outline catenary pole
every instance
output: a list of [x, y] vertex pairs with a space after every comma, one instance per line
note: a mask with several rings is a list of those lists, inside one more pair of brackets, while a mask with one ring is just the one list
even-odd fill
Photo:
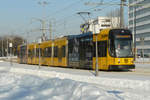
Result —
[[98, 47], [97, 38], [98, 36], [96, 34], [96, 65], [95, 72], [95, 76], [98, 76]]
[[120, 9], [120, 28], [124, 28], [124, 4], [125, 0], [121, 0]]

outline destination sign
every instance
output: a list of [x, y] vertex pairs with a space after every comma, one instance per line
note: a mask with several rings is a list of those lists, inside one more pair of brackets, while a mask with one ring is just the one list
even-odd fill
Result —
[[116, 35], [116, 38], [131, 38], [131, 35]]

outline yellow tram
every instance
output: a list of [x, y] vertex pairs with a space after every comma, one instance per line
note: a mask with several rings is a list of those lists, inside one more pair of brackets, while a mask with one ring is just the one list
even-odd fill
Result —
[[[133, 55], [132, 48], [132, 34], [129, 30], [125, 29], [103, 29], [99, 34], [95, 34], [91, 33], [92, 32], [76, 35], [71, 35], [59, 38], [52, 40], [44, 41], [40, 44], [36, 43], [18, 46], [18, 62], [21, 63], [34, 64], [38, 64], [40, 63], [42, 65], [53, 66], [68, 67], [90, 69], [95, 69], [96, 63], [96, 45], [97, 47], [97, 51], [98, 51], [97, 55], [98, 67], [99, 70], [112, 70], [129, 69], [133, 69], [135, 68]], [[40, 61], [39, 59], [40, 56]]]
[[[95, 35], [93, 35], [93, 40], [95, 44], [97, 42], [98, 46], [98, 69], [103, 70], [110, 70], [127, 69], [133, 69], [135, 68], [133, 54], [132, 50], [133, 52], [132, 45], [133, 47], [132, 40], [132, 34], [129, 30], [123, 29], [103, 29], [99, 34]], [[93, 59], [93, 69], [95, 69], [96, 63], [96, 56], [94, 56]], [[96, 52], [95, 48], [94, 51]], [[96, 40], [97, 37], [97, 41]]]

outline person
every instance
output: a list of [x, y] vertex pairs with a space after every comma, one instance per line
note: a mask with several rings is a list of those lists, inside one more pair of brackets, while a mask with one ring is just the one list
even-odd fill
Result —
[[120, 49], [120, 44], [117, 44], [116, 53], [117, 56], [120, 55], [120, 51], [121, 47]]

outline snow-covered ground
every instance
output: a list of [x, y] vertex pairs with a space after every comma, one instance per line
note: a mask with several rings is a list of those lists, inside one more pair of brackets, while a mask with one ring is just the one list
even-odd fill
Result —
[[149, 63], [150, 65], [150, 58], [136, 58], [136, 62], [139, 63]]
[[[150, 100], [150, 95], [149, 97], [150, 89], [150, 65], [148, 64], [137, 64], [137, 69], [133, 72], [123, 71], [125, 72], [107, 72], [101, 71], [100, 70], [98, 78], [94, 76], [94, 72], [91, 70], [70, 69], [68, 68], [46, 67], [42, 66], [39, 70], [39, 67], [35, 65], [28, 65], [13, 63], [13, 67], [9, 62], [6, 62], [0, 61], [0, 100]], [[142, 70], [143, 68], [147, 70]]]

